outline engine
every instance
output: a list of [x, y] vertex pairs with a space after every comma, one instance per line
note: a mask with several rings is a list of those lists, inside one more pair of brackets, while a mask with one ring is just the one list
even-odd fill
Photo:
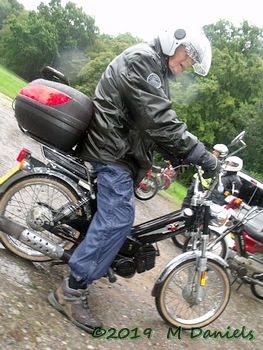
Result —
[[133, 257], [126, 257], [118, 254], [112, 266], [115, 273], [125, 278], [129, 278], [133, 277], [136, 272], [141, 273], [151, 269], [155, 266], [155, 260], [157, 253], [156, 249], [151, 245], [145, 245], [138, 250]]

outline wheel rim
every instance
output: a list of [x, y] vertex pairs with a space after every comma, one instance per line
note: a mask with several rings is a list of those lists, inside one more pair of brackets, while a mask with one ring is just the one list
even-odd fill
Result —
[[187, 329], [196, 326], [204, 326], [210, 323], [222, 313], [228, 303], [230, 290], [229, 283], [226, 273], [222, 274], [222, 269], [215, 264], [209, 263], [207, 273], [207, 282], [201, 294], [201, 298], [200, 302], [196, 302], [195, 297], [191, 298], [191, 289], [195, 293], [196, 280], [197, 276], [196, 271], [196, 261], [194, 260], [183, 265], [170, 275], [162, 292], [162, 308], [163, 314], [168, 323], [179, 326], [182, 326]]
[[150, 179], [146, 178], [142, 180], [142, 186], [140, 186], [136, 187], [135, 192], [138, 198], [143, 199], [148, 199], [153, 197], [157, 191], [156, 184], [156, 183], [153, 179], [149, 178]]
[[[4, 207], [1, 208], [1, 214], [5, 215], [8, 218], [23, 226], [28, 227], [41, 233], [42, 236], [58, 244], [64, 248], [68, 245], [68, 241], [63, 240], [60, 238], [43, 229], [42, 226], [45, 220], [51, 222], [56, 211], [64, 205], [65, 205], [74, 199], [61, 188], [54, 183], [48, 181], [50, 180], [43, 181], [39, 180], [38, 183], [35, 178], [34, 181], [26, 183], [16, 190], [10, 193], [9, 198], [6, 199]], [[5, 234], [5, 238], [14, 249], [23, 254], [28, 256], [43, 257], [43, 254], [33, 249], [10, 236]], [[72, 232], [72, 236], [74, 236], [74, 232]]]

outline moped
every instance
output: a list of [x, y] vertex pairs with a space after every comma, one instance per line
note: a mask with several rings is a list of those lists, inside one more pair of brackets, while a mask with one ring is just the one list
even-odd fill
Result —
[[[96, 173], [90, 166], [74, 155], [74, 149], [66, 149], [70, 142], [74, 145], [77, 137], [74, 128], [76, 121], [70, 123], [76, 112], [86, 114], [91, 102], [84, 96], [80, 95], [73, 89], [60, 83], [37, 79], [21, 90], [15, 101], [15, 116], [22, 131], [39, 142], [45, 162], [35, 159], [29, 150], [23, 149], [18, 156], [18, 165], [0, 179], [0, 236], [2, 244], [10, 251], [27, 260], [42, 262], [47, 261], [68, 262], [74, 250], [83, 240], [96, 209]], [[228, 264], [221, 257], [206, 250], [209, 235], [210, 209], [211, 201], [199, 190], [199, 177], [197, 177], [191, 208], [185, 208], [134, 226], [107, 272], [107, 276], [110, 282], [115, 282], [118, 275], [127, 278], [154, 268], [156, 257], [160, 255], [158, 242], [184, 232], [198, 229], [202, 231], [201, 240], [201, 249], [181, 254], [170, 261], [160, 273], [152, 290], [152, 295], [155, 299], [157, 309], [162, 318], [170, 325], [187, 329], [194, 327], [204, 327], [219, 317], [226, 307], [230, 297], [230, 283], [226, 269]], [[213, 186], [217, 186], [220, 178], [216, 176]], [[236, 142], [242, 139], [241, 135], [236, 138]], [[71, 104], [67, 110], [67, 103]], [[69, 138], [66, 143], [64, 138]], [[62, 113], [63, 118], [59, 118]], [[201, 171], [200, 167], [196, 170]]]
[[134, 188], [135, 198], [142, 200], [148, 200], [152, 198], [157, 194], [158, 190], [167, 190], [175, 180], [179, 174], [183, 173], [184, 169], [189, 165], [183, 165], [173, 166], [169, 160], [165, 162], [167, 167], [162, 168], [158, 166], [153, 165], [151, 169], [138, 185]]

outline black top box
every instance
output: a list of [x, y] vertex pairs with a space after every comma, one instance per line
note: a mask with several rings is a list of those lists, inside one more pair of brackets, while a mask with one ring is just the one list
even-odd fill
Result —
[[66, 152], [71, 151], [74, 146], [81, 140], [87, 130], [93, 115], [93, 103], [86, 95], [75, 89], [64, 84], [42, 79], [36, 79], [20, 90], [15, 100], [15, 116], [20, 128], [31, 137], [40, 142]]

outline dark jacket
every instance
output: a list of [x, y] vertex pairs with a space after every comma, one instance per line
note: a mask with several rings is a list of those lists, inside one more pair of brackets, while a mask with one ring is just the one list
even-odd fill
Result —
[[227, 191], [231, 194], [235, 196], [238, 196], [240, 188], [241, 188], [242, 184], [242, 182], [240, 178], [237, 174], [236, 172], [228, 172], [220, 179], [222, 180], [222, 184], [224, 188], [224, 191], [223, 193], [220, 192], [216, 190], [213, 191], [211, 195], [211, 199], [213, 203], [220, 205], [224, 205], [226, 204], [225, 199], [226, 198], [224, 193], [225, 192]]
[[173, 156], [183, 160], [199, 142], [195, 136], [188, 132], [186, 124], [178, 120], [175, 112], [171, 109], [172, 104], [169, 98], [168, 81], [169, 70], [166, 59], [161, 52], [159, 43], [156, 39], [152, 44], [139, 44], [126, 50], [111, 62], [100, 79], [95, 92], [94, 105], [95, 114], [85, 138], [79, 145], [77, 149], [77, 155], [86, 161], [93, 161], [105, 164], [115, 164], [130, 170], [137, 181], [146, 175], [152, 164], [153, 151], [156, 147], [160, 146]]

